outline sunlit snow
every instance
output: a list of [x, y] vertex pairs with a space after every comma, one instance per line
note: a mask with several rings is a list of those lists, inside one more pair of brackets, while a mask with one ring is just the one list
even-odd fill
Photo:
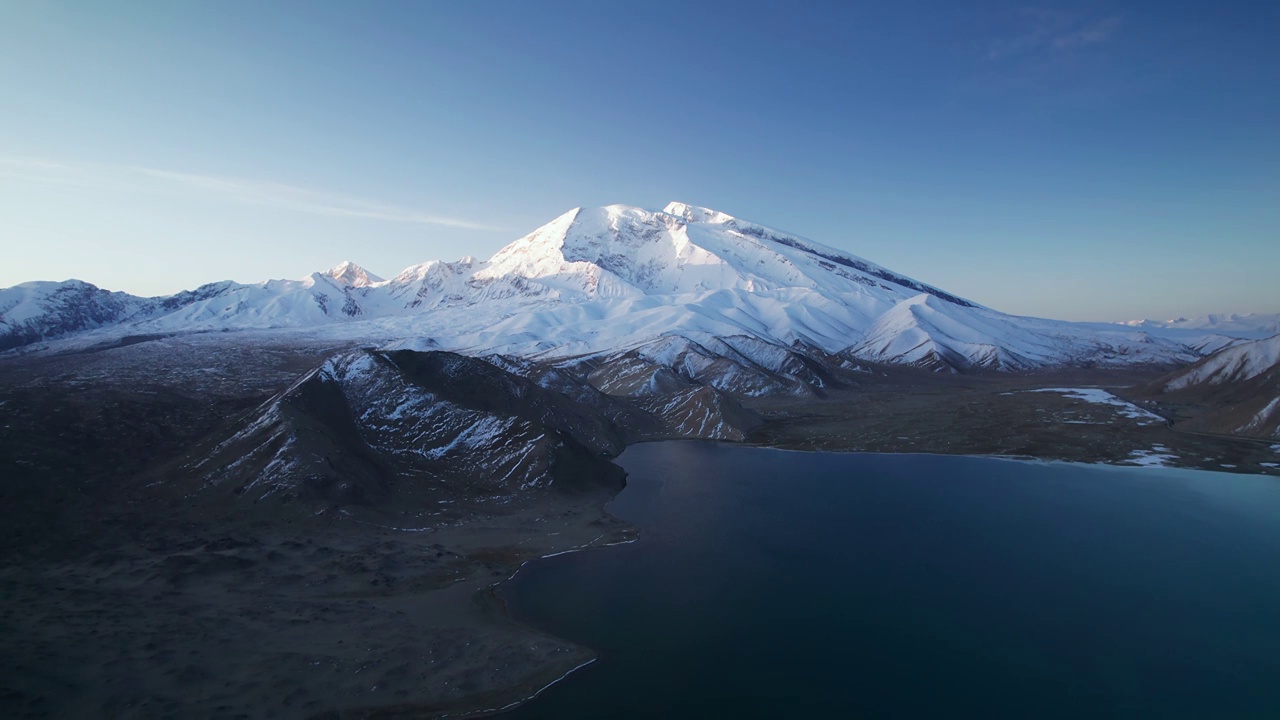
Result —
[[[643, 347], [658, 353], [657, 341], [668, 336], [706, 345], [711, 338], [741, 338], [739, 353], [777, 359], [795, 348], [810, 348], [849, 362], [908, 363], [941, 370], [969, 367], [1020, 369], [1066, 364], [1101, 366], [1190, 362], [1201, 356], [1188, 342], [1203, 340], [1203, 330], [1140, 328], [1108, 323], [1072, 323], [1006, 315], [896, 273], [844, 251], [704, 208], [671, 202], [662, 212], [622, 205], [574, 209], [501, 249], [490, 260], [429, 261], [383, 281], [350, 262], [297, 280], [275, 280], [248, 285], [223, 281], [165, 298], [140, 298], [67, 283], [29, 283], [0, 291], [0, 338], [70, 336], [66, 343], [94, 344], [128, 335], [258, 329], [336, 342], [362, 342], [386, 348], [441, 349], [476, 355], [504, 354], [546, 360]], [[92, 313], [72, 313], [86, 297], [97, 303]]]

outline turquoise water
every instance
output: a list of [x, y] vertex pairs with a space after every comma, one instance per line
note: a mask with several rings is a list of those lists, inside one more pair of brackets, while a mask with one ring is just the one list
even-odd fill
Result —
[[801, 453], [706, 443], [674, 442], [634, 446], [620, 458], [630, 483], [609, 510], [643, 529], [637, 543], [543, 559], [527, 566], [502, 591], [519, 619], [598, 650], [601, 658], [511, 714], [516, 718], [897, 717], [1148, 717], [1175, 718], [1280, 717], [1280, 484], [1273, 478], [1159, 469], [1124, 469], [941, 456]]

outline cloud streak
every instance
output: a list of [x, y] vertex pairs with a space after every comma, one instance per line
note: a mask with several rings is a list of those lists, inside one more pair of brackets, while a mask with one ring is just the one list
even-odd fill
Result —
[[1118, 17], [1110, 17], [1083, 26], [1054, 38], [1053, 43], [1054, 48], [1063, 49], [1100, 44], [1108, 41], [1120, 28], [1122, 24], [1122, 19]]
[[208, 199], [252, 205], [285, 211], [333, 217], [344, 217], [389, 222], [417, 224], [472, 230], [499, 230], [503, 229], [473, 221], [443, 216], [394, 204], [274, 182], [188, 173], [137, 166], [118, 166], [56, 161], [42, 158], [0, 156], [0, 177], [16, 181], [138, 193], [182, 193]]
[[986, 55], [989, 61], [1000, 61], [1043, 56], [1085, 47], [1104, 44], [1112, 39], [1121, 29], [1123, 18], [1116, 16], [1100, 18], [1082, 19], [1069, 13], [1040, 9], [1023, 9], [1020, 14], [1025, 19], [1023, 31], [1011, 36], [997, 39], [989, 44]]

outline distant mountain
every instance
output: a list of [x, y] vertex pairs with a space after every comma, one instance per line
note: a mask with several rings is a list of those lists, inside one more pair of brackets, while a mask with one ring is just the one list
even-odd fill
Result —
[[1131, 327], [1154, 329], [1198, 330], [1219, 333], [1246, 333], [1255, 334], [1259, 338], [1280, 333], [1280, 314], [1251, 314], [1213, 314], [1192, 318], [1179, 318], [1161, 321], [1155, 320], [1138, 320], [1126, 321], [1120, 324]]
[[382, 283], [383, 279], [367, 271], [363, 268], [349, 261], [344, 261], [323, 274], [337, 281], [346, 287], [360, 288]]
[[834, 248], [705, 208], [673, 202], [659, 212], [621, 205], [574, 209], [501, 249], [490, 260], [428, 261], [385, 281], [349, 262], [299, 280], [275, 280], [249, 285], [221, 282], [160, 299], [105, 292], [84, 283], [29, 283], [0, 291], [0, 348], [13, 348], [65, 338], [56, 347], [86, 347], [131, 335], [270, 329], [279, 338], [293, 336], [370, 344], [389, 349], [446, 350], [477, 356], [499, 355], [571, 363], [577, 358], [626, 358], [630, 368], [616, 383], [750, 388], [749, 392], [804, 392], [820, 387], [828, 370], [883, 363], [909, 365], [943, 371], [1018, 370], [1057, 366], [1181, 365], [1228, 344], [1240, 333], [1221, 329], [1222, 340], [1176, 328], [1062, 322], [1006, 315]]
[[1152, 395], [1161, 402], [1189, 408], [1190, 417], [1180, 426], [1192, 430], [1274, 439], [1280, 437], [1280, 334], [1269, 338], [1233, 345], [1162, 379], [1155, 384]]
[[31, 282], [0, 290], [0, 351], [96, 329], [111, 328], [125, 335], [159, 331], [174, 332], [231, 327], [314, 327], [341, 318], [356, 318], [364, 312], [361, 302], [381, 280], [353, 263], [344, 263], [328, 271], [315, 273], [299, 281], [274, 280], [252, 285], [223, 281], [168, 296], [147, 298], [103, 290], [77, 279], [63, 282]]
[[0, 290], [0, 351], [86, 330], [119, 325], [129, 320], [150, 315], [154, 302], [124, 293], [107, 291], [80, 280], [69, 280], [64, 282], [31, 282]]

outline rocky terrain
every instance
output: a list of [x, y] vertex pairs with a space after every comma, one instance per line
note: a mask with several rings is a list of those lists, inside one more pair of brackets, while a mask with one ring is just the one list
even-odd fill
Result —
[[8, 641], [0, 706], [11, 717], [108, 714], [114, 716], [436, 717], [506, 706], [594, 657], [590, 651], [511, 623], [489, 589], [528, 559], [568, 549], [628, 541], [634, 532], [600, 509], [625, 481], [610, 459], [630, 443], [663, 438], [721, 439], [809, 449], [984, 454], [1275, 473], [1280, 454], [1269, 444], [1190, 434], [1164, 421], [1165, 403], [1139, 397], [1163, 371], [1077, 369], [1023, 373], [939, 373], [920, 368], [861, 365], [805, 354], [764, 348], [733, 337], [706, 346], [675, 338], [621, 352], [540, 360], [502, 356], [470, 357], [442, 351], [378, 350], [349, 345], [272, 343], [269, 332], [141, 337], [63, 354], [11, 353], [0, 360], [0, 461], [3, 465], [4, 601], [0, 616]]

